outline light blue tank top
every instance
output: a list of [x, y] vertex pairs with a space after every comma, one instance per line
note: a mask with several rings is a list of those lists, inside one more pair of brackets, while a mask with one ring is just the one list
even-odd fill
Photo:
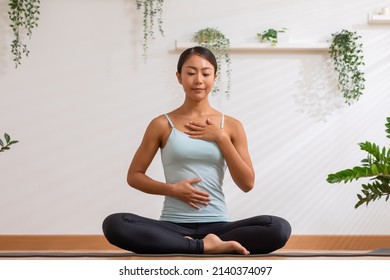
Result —
[[[166, 144], [161, 151], [161, 155], [164, 172], [167, 183], [173, 184], [185, 179], [196, 178], [201, 178], [201, 181], [193, 186], [210, 194], [211, 201], [208, 206], [200, 205], [200, 211], [174, 197], [166, 196], [164, 201], [163, 208], [160, 219], [162, 220], [180, 223], [215, 222], [228, 221], [227, 211], [224, 196], [222, 189], [223, 181], [226, 168], [226, 162], [216, 142], [190, 138], [187, 134], [175, 128], [167, 113], [166, 116], [172, 129]], [[224, 120], [224, 115], [222, 115], [221, 128], [223, 128]]]

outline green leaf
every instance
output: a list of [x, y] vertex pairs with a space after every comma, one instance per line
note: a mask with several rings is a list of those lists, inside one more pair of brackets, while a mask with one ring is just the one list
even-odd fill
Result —
[[371, 168], [373, 174], [378, 174], [378, 169], [376, 165], [377, 164], [373, 164]]
[[10, 140], [10, 136], [6, 133], [4, 133], [4, 136], [7, 143], [9, 143]]
[[327, 180], [327, 182], [332, 184], [335, 183], [339, 183], [340, 181], [338, 177], [339, 176], [337, 176], [334, 174], [329, 174], [326, 180]]

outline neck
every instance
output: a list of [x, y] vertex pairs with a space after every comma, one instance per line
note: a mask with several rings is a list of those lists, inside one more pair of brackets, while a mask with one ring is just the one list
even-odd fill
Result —
[[214, 110], [209, 103], [208, 99], [206, 99], [198, 102], [191, 100], [185, 100], [181, 107], [179, 108], [183, 113], [187, 115], [198, 116], [206, 115], [209, 114], [214, 111]]

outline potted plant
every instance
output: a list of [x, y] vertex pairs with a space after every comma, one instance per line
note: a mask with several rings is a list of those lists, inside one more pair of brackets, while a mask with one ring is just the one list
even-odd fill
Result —
[[[157, 26], [159, 31], [162, 36], [164, 36], [163, 26], [162, 28], [163, 21], [162, 17], [163, 11], [163, 6], [164, 0], [136, 0], [136, 6], [138, 11], [142, 9], [143, 15], [143, 55], [146, 62], [149, 42], [150, 39], [155, 39], [154, 35], [155, 33], [154, 29], [156, 24], [155, 21], [157, 20]], [[158, 19], [154, 18], [157, 16]]]
[[4, 133], [4, 136], [5, 140], [4, 142], [1, 138], [0, 141], [0, 152], [3, 152], [10, 149], [10, 146], [16, 143], [18, 143], [18, 141], [16, 140], [11, 140], [11, 137], [6, 133]]
[[357, 41], [361, 38], [357, 33], [343, 29], [342, 31], [332, 34], [332, 37], [329, 52], [334, 64], [334, 68], [338, 75], [338, 87], [342, 93], [346, 103], [349, 105], [358, 100], [363, 93], [365, 86], [364, 72], [360, 69], [364, 64], [364, 58], [362, 48], [362, 44]]
[[257, 36], [259, 40], [263, 43], [270, 43], [271, 46], [277, 46], [275, 45], [279, 42], [278, 38], [278, 34], [280, 33], [284, 33], [288, 30], [286, 28], [282, 28], [278, 30], [273, 28], [268, 28], [270, 29], [265, 30], [261, 33], [257, 33]]
[[213, 94], [216, 94], [220, 91], [219, 86], [221, 80], [222, 68], [222, 61], [226, 66], [226, 71], [225, 71], [227, 78], [227, 84], [225, 92], [226, 97], [229, 98], [231, 89], [231, 67], [230, 50], [229, 52], [230, 44], [230, 40], [222, 33], [216, 28], [212, 28], [208, 27], [200, 30], [194, 34], [194, 40], [202, 46], [208, 48], [215, 54], [218, 66], [217, 75], [217, 79], [212, 91]]
[[[354, 208], [357, 208], [363, 204], [367, 205], [371, 202], [383, 197], [388, 200], [390, 196], [390, 147], [385, 147], [381, 148], [374, 143], [373, 143], [367, 141], [359, 144], [361, 150], [366, 151], [368, 154], [366, 158], [362, 160], [360, 166], [356, 166], [351, 169], [345, 169], [333, 174], [329, 174], [327, 178], [327, 182], [332, 183], [338, 183], [343, 182], [345, 183], [362, 178], [370, 178], [371, 182], [366, 184], [362, 184], [362, 194], [357, 194], [358, 200]], [[387, 137], [390, 138], [390, 118], [387, 118], [386, 129]]]
[[10, 0], [8, 6], [9, 4], [9, 18], [11, 22], [10, 26], [12, 29], [14, 37], [11, 44], [11, 52], [14, 57], [15, 67], [18, 67], [21, 63], [22, 55], [29, 56], [29, 51], [26, 44], [24, 42], [24, 36], [31, 38], [33, 28], [37, 27], [40, 13], [39, 11], [40, 5], [40, 0]]

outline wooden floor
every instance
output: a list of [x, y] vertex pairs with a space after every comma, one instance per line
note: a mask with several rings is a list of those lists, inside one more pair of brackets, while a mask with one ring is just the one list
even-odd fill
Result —
[[188, 255], [180, 254], [158, 255], [148, 255], [136, 254], [125, 251], [116, 250], [112, 251], [105, 250], [81, 251], [73, 251], [69, 250], [63, 251], [0, 251], [0, 260], [15, 259], [40, 259], [44, 260], [49, 259], [69, 259], [74, 260], [78, 259], [83, 260], [89, 259], [96, 260], [180, 260], [291, 260], [305, 260], [312, 259], [324, 260], [328, 259], [339, 260], [390, 260], [390, 250], [385, 248], [385, 251], [339, 250], [279, 250], [267, 255], [251, 255], [247, 256], [235, 255]]

